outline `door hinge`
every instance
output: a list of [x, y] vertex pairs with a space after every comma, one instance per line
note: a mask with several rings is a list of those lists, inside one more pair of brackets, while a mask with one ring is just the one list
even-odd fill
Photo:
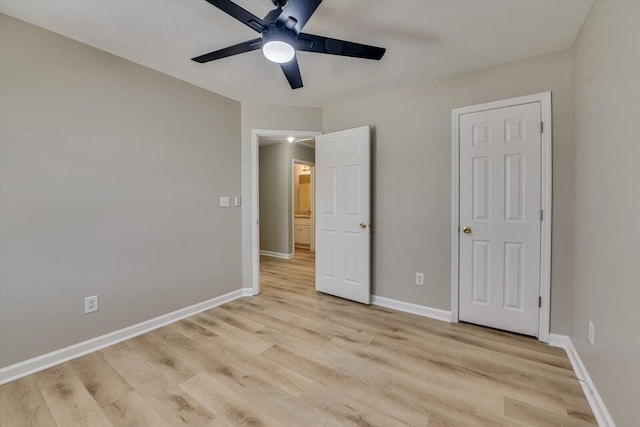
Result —
[[542, 134], [544, 131], [544, 123], [542, 122], [540, 122], [540, 130]]
[[538, 303], [539, 308], [543, 307], [542, 306], [542, 298], [543, 297], [539, 296]]
[[544, 218], [544, 212], [541, 208], [540, 213], [540, 221], [542, 222]]

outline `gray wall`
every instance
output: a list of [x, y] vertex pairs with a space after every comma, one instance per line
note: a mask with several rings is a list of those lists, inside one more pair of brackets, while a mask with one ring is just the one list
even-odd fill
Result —
[[293, 207], [292, 192], [292, 159], [314, 162], [315, 157], [314, 152], [311, 148], [297, 144], [279, 143], [264, 146], [259, 148], [259, 206], [260, 228], [260, 249], [285, 254], [294, 254], [294, 248], [292, 242], [292, 211]]
[[251, 176], [252, 129], [272, 130], [322, 131], [322, 109], [315, 107], [296, 107], [243, 103], [241, 107], [242, 159], [242, 193], [243, 199], [242, 226], [242, 279], [243, 287], [248, 288], [252, 287], [252, 254], [251, 193], [252, 189]]
[[[1, 193], [0, 365], [5, 366], [239, 289], [241, 285], [241, 208], [218, 208], [217, 196], [240, 194], [240, 104], [114, 56], [6, 16], [0, 16], [1, 165]], [[96, 294], [100, 295], [100, 311], [89, 315], [83, 314], [83, 297]]]
[[[329, 132], [369, 124], [373, 129], [372, 164], [373, 190], [373, 294], [385, 297], [446, 310], [450, 310], [451, 288], [450, 266], [451, 258], [450, 230], [451, 224], [451, 108], [546, 91], [553, 91], [553, 213], [551, 331], [567, 335], [569, 331], [569, 312], [572, 278], [572, 246], [573, 150], [571, 50], [558, 52], [478, 70], [404, 89], [326, 106], [323, 110], [323, 131]], [[415, 286], [415, 272], [425, 272], [425, 286]]]
[[[617, 426], [639, 425], [640, 413], [640, 302], [640, 174], [640, 138], [637, 130], [640, 117], [640, 2], [596, 2], [574, 46], [575, 185], [574, 260], [574, 282], [571, 324], [571, 338]], [[589, 319], [595, 324], [595, 345], [591, 346], [587, 340]]]
[[259, 213], [260, 249], [285, 254], [291, 253], [289, 249], [289, 218], [287, 190], [287, 172], [288, 144], [279, 143], [260, 147], [259, 152]]

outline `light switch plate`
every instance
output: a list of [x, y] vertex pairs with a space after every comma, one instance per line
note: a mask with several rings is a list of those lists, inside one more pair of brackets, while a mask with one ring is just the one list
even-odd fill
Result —
[[241, 205], [241, 197], [237, 196], [235, 196], [234, 199], [234, 206], [236, 207], [240, 207]]
[[219, 198], [220, 202], [220, 207], [229, 207], [230, 205], [230, 197], [228, 196], [222, 196]]

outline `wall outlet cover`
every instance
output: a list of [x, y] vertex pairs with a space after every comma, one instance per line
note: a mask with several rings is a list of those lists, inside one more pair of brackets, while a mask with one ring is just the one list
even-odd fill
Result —
[[85, 298], [85, 314], [90, 313], [97, 311], [98, 311], [98, 295], [93, 295], [95, 296], [90, 296]]

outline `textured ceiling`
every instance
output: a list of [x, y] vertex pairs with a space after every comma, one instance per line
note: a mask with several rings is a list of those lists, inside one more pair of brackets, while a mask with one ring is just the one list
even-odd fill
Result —
[[[256, 37], [256, 33], [202, 0], [29, 0], [0, 0], [0, 11], [7, 14], [239, 101], [272, 104], [318, 106], [418, 82], [567, 48], [571, 46], [592, 4], [591, 0], [351, 0], [324, 0], [305, 28], [305, 32], [387, 47], [387, 53], [380, 62], [303, 52], [297, 53], [305, 87], [294, 91], [290, 89], [278, 66], [265, 59], [260, 50], [204, 64], [195, 63], [189, 58]], [[270, 0], [237, 0], [238, 4], [259, 16], [264, 16], [273, 6]]]

